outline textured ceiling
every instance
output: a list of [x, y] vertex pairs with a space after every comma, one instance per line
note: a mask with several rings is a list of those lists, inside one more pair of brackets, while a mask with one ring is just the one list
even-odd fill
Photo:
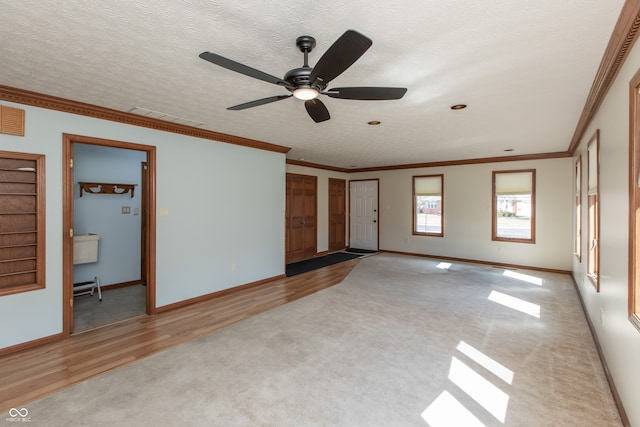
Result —
[[[0, 0], [0, 84], [129, 112], [139, 107], [202, 123], [201, 128], [291, 147], [288, 158], [343, 168], [381, 166], [563, 151], [567, 150], [598, 67], [623, 4], [624, 0], [436, 0], [391, 2], [379, 0], [272, 1], [250, 0], [113, 0]], [[202, 51], [213, 52], [279, 77], [303, 64], [303, 56], [294, 44], [299, 35], [315, 36], [318, 46], [308, 55], [311, 67], [346, 29], [356, 29], [373, 40], [373, 45], [356, 63], [332, 82], [330, 86], [392, 86], [409, 88], [403, 99], [392, 101], [355, 101], [321, 97], [331, 114], [331, 120], [317, 124], [309, 118], [301, 101], [294, 98], [241, 111], [228, 111], [226, 107], [257, 99], [289, 93], [283, 88], [238, 74], [197, 58]], [[469, 104], [466, 110], [453, 111], [448, 108], [455, 103]], [[370, 120], [381, 120], [379, 127], [366, 125]]]

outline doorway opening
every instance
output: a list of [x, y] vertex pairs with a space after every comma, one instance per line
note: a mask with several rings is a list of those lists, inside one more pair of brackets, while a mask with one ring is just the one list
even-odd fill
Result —
[[[66, 338], [73, 333], [143, 314], [153, 314], [155, 310], [155, 147], [125, 142], [64, 134], [63, 139], [63, 154], [64, 158], [63, 221], [65, 236], [63, 247], [63, 334]], [[95, 253], [86, 258], [84, 242], [95, 241]]]

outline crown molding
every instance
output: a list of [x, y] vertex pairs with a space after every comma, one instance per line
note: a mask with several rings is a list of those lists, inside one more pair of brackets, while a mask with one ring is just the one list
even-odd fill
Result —
[[343, 168], [339, 168], [301, 161], [287, 159], [286, 163], [296, 165], [339, 172], [351, 173], [408, 169], [426, 168], [448, 166], [453, 166], [477, 164], [506, 162], [536, 160], [541, 160], [572, 157], [571, 153], [567, 151], [557, 152], [494, 157], [458, 160], [408, 164], [375, 167], [347, 169]]
[[260, 141], [192, 127], [102, 107], [29, 91], [0, 85], [0, 100], [85, 116], [168, 132], [225, 143], [280, 153], [287, 153], [291, 148], [283, 146]]
[[635, 42], [638, 36], [638, 30], [640, 26], [640, 0], [626, 0], [612, 34], [595, 77], [584, 107], [568, 149], [569, 153], [574, 154], [588, 126], [598, 110]]
[[286, 162], [287, 164], [307, 167], [332, 171], [336, 172], [349, 173], [355, 170], [344, 168], [336, 167], [315, 163], [298, 160], [291, 159], [287, 159]]

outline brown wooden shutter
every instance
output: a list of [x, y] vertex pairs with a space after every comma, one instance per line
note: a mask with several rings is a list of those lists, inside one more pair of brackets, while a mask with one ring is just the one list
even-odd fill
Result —
[[44, 287], [44, 185], [42, 177], [44, 176], [44, 156], [31, 154], [0, 152], [0, 295], [40, 288]]

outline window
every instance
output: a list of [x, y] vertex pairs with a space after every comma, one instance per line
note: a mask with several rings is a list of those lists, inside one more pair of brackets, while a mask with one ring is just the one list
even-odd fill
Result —
[[418, 176], [413, 176], [413, 235], [426, 235], [443, 237], [443, 174], [438, 175]]
[[598, 165], [599, 161], [598, 155], [599, 147], [599, 131], [596, 132], [589, 142], [587, 147], [588, 165], [588, 195], [587, 193], [588, 215], [588, 241], [587, 275], [598, 292], [599, 290], [599, 187]]
[[576, 159], [575, 168], [575, 220], [574, 253], [579, 261], [581, 261], [582, 245], [582, 214], [581, 209], [582, 189], [581, 191], [582, 183], [582, 157], [580, 156]]
[[493, 215], [492, 234], [492, 240], [531, 243], [535, 243], [535, 170], [517, 170], [513, 171], [493, 171], [493, 178], [492, 217]]
[[44, 173], [44, 155], [16, 153], [0, 151], [0, 296], [10, 294], [38, 289], [45, 287], [45, 250]]

